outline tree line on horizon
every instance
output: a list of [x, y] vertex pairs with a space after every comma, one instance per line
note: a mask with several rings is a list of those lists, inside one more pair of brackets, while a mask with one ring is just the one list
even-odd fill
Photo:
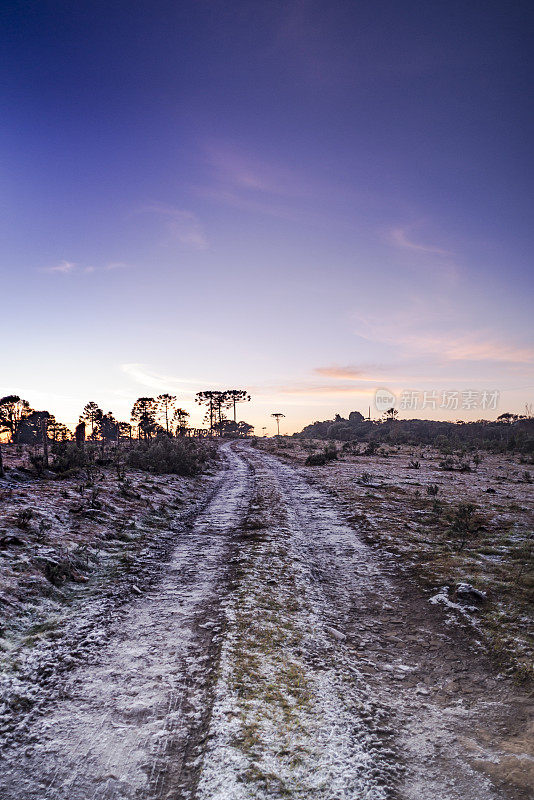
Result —
[[406, 444], [415, 446], [430, 445], [444, 449], [457, 447], [478, 448], [496, 451], [516, 450], [526, 454], [534, 454], [534, 418], [531, 407], [527, 407], [524, 415], [507, 412], [500, 414], [496, 420], [479, 420], [471, 422], [458, 421], [454, 422], [425, 419], [399, 419], [394, 409], [387, 410], [381, 419], [372, 420], [364, 417], [359, 411], [352, 411], [346, 419], [338, 414], [332, 419], [314, 422], [306, 426], [298, 433], [292, 435], [297, 438], [315, 440], [335, 440], [347, 443], [367, 442], [377, 446], [383, 444], [395, 445]]
[[[85, 426], [82, 437], [94, 441], [118, 441], [125, 439], [149, 440], [158, 436], [176, 437], [191, 434], [213, 436], [249, 436], [253, 431], [253, 426], [243, 421], [237, 421], [237, 404], [251, 400], [247, 391], [243, 389], [205, 390], [197, 393], [195, 401], [206, 408], [205, 422], [209, 424], [208, 429], [191, 429], [188, 424], [189, 412], [178, 406], [177, 397], [166, 392], [154, 397], [139, 397], [133, 405], [129, 422], [117, 420], [111, 411], [104, 412], [95, 401], [87, 402], [79, 418], [79, 425]], [[13, 444], [37, 444], [43, 442], [43, 431], [47, 431], [45, 436], [55, 442], [67, 441], [73, 438], [72, 431], [48, 411], [39, 411], [32, 408], [28, 401], [17, 395], [8, 395], [0, 399], [0, 434], [6, 434]], [[226, 412], [233, 409], [233, 419], [228, 418]]]

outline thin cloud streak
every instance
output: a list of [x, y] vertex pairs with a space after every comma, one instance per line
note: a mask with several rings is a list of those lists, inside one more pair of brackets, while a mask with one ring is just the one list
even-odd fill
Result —
[[[354, 205], [366, 207], [372, 202], [378, 202], [376, 198], [343, 186], [310, 179], [307, 174], [286, 167], [282, 164], [245, 153], [235, 146], [219, 142], [210, 142], [205, 147], [207, 163], [212, 173], [210, 182], [195, 187], [194, 191], [200, 197], [251, 213], [259, 213], [298, 223], [319, 225], [325, 227], [335, 224], [353, 228]], [[333, 212], [325, 213], [324, 204], [337, 205], [341, 200], [346, 204], [346, 219]], [[318, 200], [322, 210], [317, 210]]]
[[[172, 390], [190, 394], [194, 393], [194, 389], [186, 387], [195, 387], [205, 385], [207, 383], [197, 379], [184, 379], [159, 373], [149, 368], [144, 364], [136, 363], [124, 363], [120, 365], [120, 370], [133, 380], [141, 385], [162, 392]], [[219, 384], [209, 381], [210, 386], [216, 387]]]
[[75, 262], [71, 262], [64, 260], [57, 265], [52, 267], [44, 268], [40, 271], [52, 274], [75, 275], [98, 273], [112, 271], [120, 269], [125, 269], [129, 266], [123, 262], [110, 262], [102, 266], [86, 265], [88, 266], [80, 266]]
[[236, 148], [220, 142], [211, 142], [206, 145], [206, 155], [207, 161], [215, 173], [217, 181], [220, 186], [232, 187], [246, 191], [288, 197], [308, 197], [314, 194], [305, 180], [296, 173], [271, 162], [265, 161], [241, 152]]
[[171, 239], [178, 240], [181, 244], [195, 250], [207, 250], [209, 247], [209, 242], [203, 227], [197, 215], [189, 210], [161, 203], [151, 203], [140, 208], [138, 213], [145, 213], [154, 214], [164, 218], [166, 229]]
[[339, 379], [359, 380], [363, 381], [376, 380], [376, 378], [371, 376], [360, 368], [355, 367], [348, 365], [350, 366], [336, 366], [318, 367], [314, 369], [315, 373], [328, 378]]
[[43, 268], [42, 271], [53, 274], [64, 274], [62, 275], [72, 274], [76, 267], [76, 263], [64, 260], [55, 266]]
[[400, 227], [396, 227], [389, 231], [389, 238], [392, 243], [401, 249], [405, 249], [426, 254], [432, 254], [442, 256], [452, 256], [451, 252], [435, 246], [423, 244], [410, 239], [406, 229]]
[[[404, 349], [411, 358], [422, 354], [438, 356], [441, 361], [452, 362], [502, 362], [510, 365], [532, 363], [534, 359], [534, 348], [530, 346], [523, 346], [497, 339], [494, 331], [482, 329], [476, 330], [465, 330], [459, 334], [452, 334], [442, 330], [436, 334], [427, 332], [429, 325], [436, 327], [441, 323], [434, 312], [433, 318], [423, 313], [418, 314], [418, 304], [396, 314], [389, 314], [387, 318], [376, 318], [360, 315], [354, 332], [359, 336], [371, 342], [377, 342]], [[424, 329], [414, 330], [414, 319], [425, 325]], [[441, 321], [442, 329], [445, 324]]]

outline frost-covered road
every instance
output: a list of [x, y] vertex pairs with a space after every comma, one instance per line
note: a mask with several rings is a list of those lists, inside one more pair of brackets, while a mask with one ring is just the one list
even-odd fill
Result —
[[466, 800], [527, 798], [519, 789], [492, 786], [489, 776], [502, 755], [492, 738], [492, 726], [505, 725], [506, 691], [495, 685], [490, 693], [472, 654], [460, 659], [457, 643], [436, 618], [439, 612], [399, 590], [394, 564], [379, 561], [340, 516], [331, 499], [309, 485], [294, 468], [245, 445], [224, 446], [228, 466], [212, 500], [177, 541], [176, 549], [162, 582], [134, 602], [111, 631], [96, 665], [79, 666], [49, 705], [47, 714], [35, 721], [26, 746], [5, 752], [0, 796], [6, 800], [171, 800], [239, 800], [269, 798]]

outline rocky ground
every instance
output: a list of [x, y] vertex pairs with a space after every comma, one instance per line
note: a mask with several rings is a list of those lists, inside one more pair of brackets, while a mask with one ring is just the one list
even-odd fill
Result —
[[[479, 603], [436, 585], [432, 593], [416, 580], [407, 537], [396, 548], [379, 546], [387, 503], [375, 485], [392, 475], [365, 480], [361, 493], [369, 513], [375, 509], [373, 538], [347, 490], [360, 497], [359, 479], [349, 461], [307, 468], [299, 448], [284, 448], [284, 459], [244, 443], [222, 445], [222, 470], [197, 480], [132, 474], [125, 498], [111, 475], [102, 477], [102, 493], [81, 503], [74, 486], [52, 481], [3, 482], [3, 590], [9, 602], [3, 628], [3, 738], [0, 795], [8, 800], [157, 799], [333, 798], [476, 800], [527, 800], [534, 786], [530, 689], [501, 670], [485, 644], [485, 630], [476, 628]], [[417, 502], [394, 507], [410, 526]], [[33, 508], [27, 528], [18, 513]], [[423, 486], [421, 467], [409, 472]], [[77, 551], [85, 545], [91, 551], [85, 562]], [[389, 534], [395, 541], [399, 520]]]

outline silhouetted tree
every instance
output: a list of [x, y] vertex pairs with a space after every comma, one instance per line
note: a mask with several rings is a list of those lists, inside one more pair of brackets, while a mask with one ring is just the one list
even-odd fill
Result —
[[519, 416], [515, 414], [509, 412], [505, 412], [505, 413], [500, 414], [497, 418], [498, 421], [510, 424], [513, 422], [518, 420]]
[[209, 422], [210, 434], [213, 430], [214, 418], [214, 397], [219, 393], [214, 390], [205, 390], [197, 393], [195, 397], [195, 402], [201, 405], [207, 406], [208, 410], [207, 414]]
[[122, 437], [131, 439], [132, 429], [132, 424], [125, 422], [118, 422], [119, 437]]
[[232, 405], [232, 401], [229, 399], [226, 391], [219, 391], [214, 399], [214, 403], [213, 407], [219, 423], [226, 419], [226, 417], [223, 412]]
[[170, 435], [170, 421], [175, 408], [176, 396], [165, 393], [160, 395], [156, 398], [157, 406], [157, 413], [161, 415], [164, 421], [167, 435]]
[[17, 436], [17, 442], [23, 444], [29, 444], [34, 445], [43, 443], [43, 423], [46, 423], [48, 432], [48, 421], [51, 415], [48, 411], [31, 411], [27, 416], [20, 420]]
[[222, 410], [228, 406], [230, 402], [225, 392], [218, 390], [204, 390], [196, 394], [195, 401], [201, 405], [206, 405], [208, 408], [208, 415], [210, 427], [210, 432], [213, 432], [215, 421], [222, 422], [223, 418]]
[[111, 411], [105, 413], [99, 421], [99, 429], [102, 440], [107, 441], [116, 441], [118, 437], [118, 424]]
[[244, 421], [240, 421], [238, 424], [238, 434], [246, 438], [254, 431], [254, 428], [255, 427]]
[[138, 426], [139, 438], [149, 439], [156, 428], [156, 418], [157, 404], [155, 399], [151, 397], [140, 397], [134, 404], [131, 414], [131, 421]]
[[224, 418], [219, 421], [215, 422], [213, 426], [214, 430], [217, 432], [219, 436], [237, 435], [238, 427], [237, 423], [232, 420], [229, 420]]
[[8, 395], [0, 399], [0, 433], [8, 431], [12, 443], [18, 443], [18, 432], [22, 420], [32, 412], [28, 401], [22, 399], [16, 395]]
[[184, 434], [187, 427], [187, 421], [189, 416], [189, 412], [181, 408], [175, 408], [173, 415], [172, 422], [176, 436]]
[[279, 426], [280, 418], [284, 418], [285, 416], [283, 413], [279, 412], [275, 412], [270, 415], [276, 419], [277, 427], [277, 433], [278, 437], [280, 435]]
[[236, 423], [236, 404], [240, 402], [249, 402], [251, 399], [251, 397], [246, 390], [240, 389], [231, 389], [225, 391], [225, 395], [227, 400], [233, 407], [233, 419]]
[[90, 401], [85, 406], [80, 416], [79, 421], [89, 423], [91, 426], [91, 439], [94, 435], [95, 431], [95, 427], [98, 427], [98, 423], [101, 419], [103, 415], [103, 412], [95, 401]]
[[48, 422], [48, 430], [50, 438], [55, 442], [58, 441], [65, 441], [69, 439], [71, 435], [71, 433], [68, 428], [64, 424], [57, 421], [54, 415], [50, 415]]

